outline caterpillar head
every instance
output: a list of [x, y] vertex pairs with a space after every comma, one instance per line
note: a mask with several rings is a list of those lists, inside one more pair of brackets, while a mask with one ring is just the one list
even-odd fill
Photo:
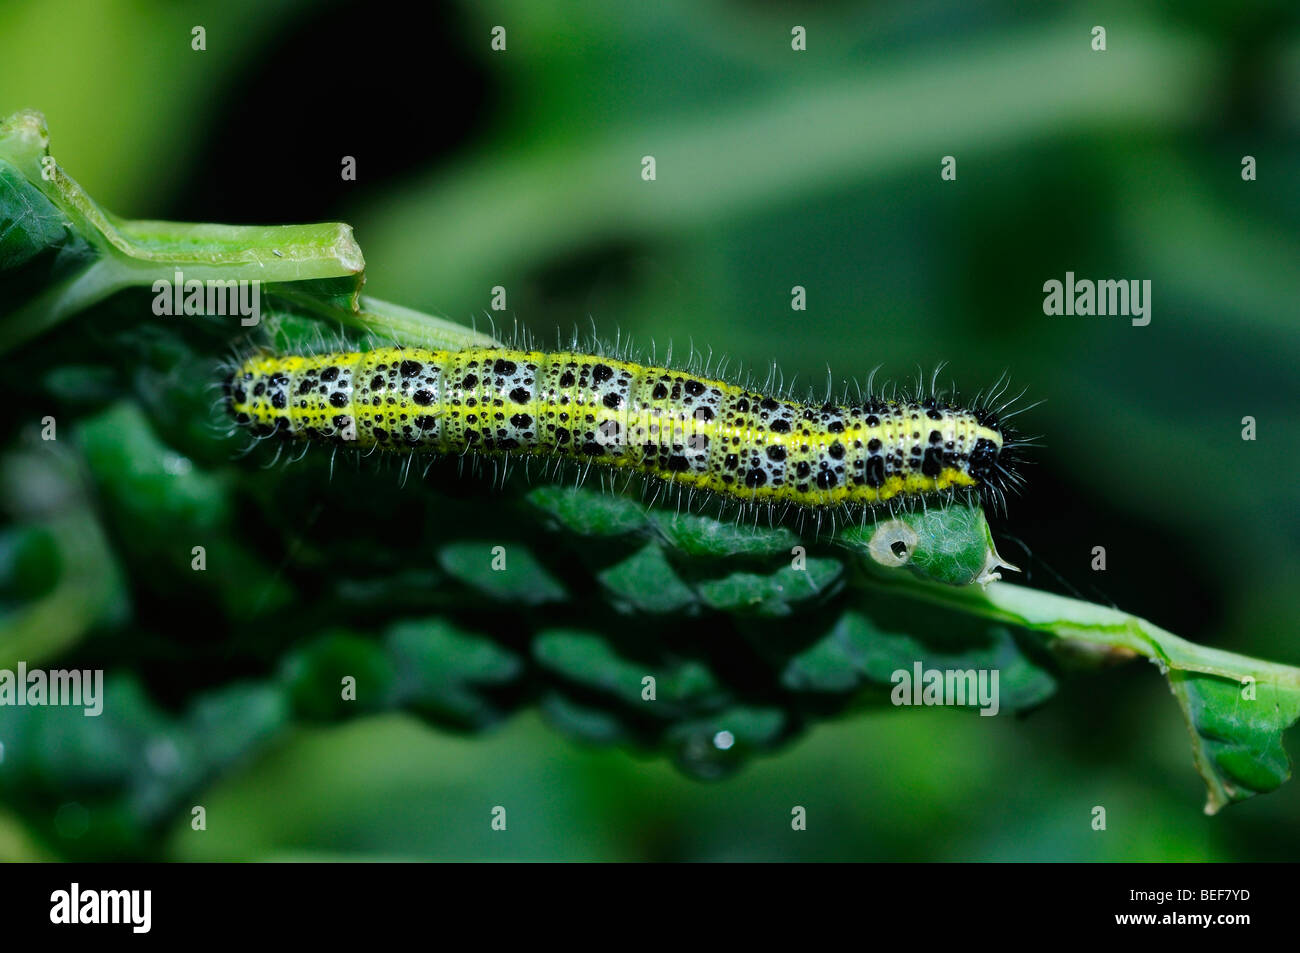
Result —
[[974, 411], [978, 427], [975, 444], [969, 458], [968, 471], [978, 484], [993, 500], [1004, 504], [1007, 493], [1018, 491], [1024, 486], [1024, 479], [1017, 470], [1020, 461], [1015, 449], [1026, 444], [1016, 437], [1013, 430], [999, 417], [996, 411], [984, 409]]

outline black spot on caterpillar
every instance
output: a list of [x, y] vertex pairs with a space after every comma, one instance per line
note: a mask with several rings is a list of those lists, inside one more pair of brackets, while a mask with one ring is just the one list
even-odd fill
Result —
[[238, 364], [224, 384], [229, 413], [255, 435], [409, 453], [421, 451], [556, 458], [620, 468], [743, 503], [785, 504], [816, 510], [949, 498], [960, 492], [983, 494], [1001, 502], [1021, 481], [1007, 456], [1013, 445], [997, 407], [963, 407], [935, 396], [908, 398], [868, 397], [845, 403], [798, 401], [687, 372], [574, 351], [475, 348], [453, 351], [387, 347], [369, 351], [298, 355], [255, 354]]

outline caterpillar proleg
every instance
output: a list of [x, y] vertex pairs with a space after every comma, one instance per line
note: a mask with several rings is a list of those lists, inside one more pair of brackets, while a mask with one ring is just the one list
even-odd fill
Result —
[[254, 354], [234, 369], [225, 383], [228, 407], [235, 420], [255, 434], [409, 453], [422, 451], [559, 458], [634, 470], [651, 477], [746, 503], [784, 503], [817, 510], [986, 492], [998, 497], [1019, 479], [1004, 457], [1009, 442], [993, 408], [962, 408], [934, 395], [907, 399], [868, 397], [845, 403], [799, 401], [687, 372], [572, 351], [551, 352], [498, 347], [449, 350], [385, 347], [369, 351], [295, 355]]

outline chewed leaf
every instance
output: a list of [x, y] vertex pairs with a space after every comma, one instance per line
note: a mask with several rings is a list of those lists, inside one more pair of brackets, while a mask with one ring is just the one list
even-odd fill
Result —
[[1148, 657], [1167, 676], [1187, 722], [1192, 740], [1194, 763], [1208, 787], [1206, 813], [1214, 814], [1226, 805], [1276, 788], [1291, 776], [1291, 764], [1282, 742], [1283, 732], [1300, 718], [1300, 668], [1258, 660], [1188, 642], [1145, 620], [1119, 611], [1017, 586], [998, 584], [983, 591], [963, 592], [959, 601], [973, 609], [1057, 638], [1098, 645], [1114, 651]]
[[1291, 776], [1291, 763], [1283, 744], [1283, 732], [1300, 718], [1300, 686], [1279, 684], [1270, 680], [1236, 680], [1215, 675], [1173, 670], [1169, 672], [1170, 687], [1182, 708], [1192, 739], [1194, 760], [1208, 787], [1206, 813], [1213, 814], [1228, 804], [1276, 789]]

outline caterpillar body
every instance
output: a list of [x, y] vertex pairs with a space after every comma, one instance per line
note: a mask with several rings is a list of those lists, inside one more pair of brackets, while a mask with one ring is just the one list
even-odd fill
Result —
[[253, 354], [236, 366], [224, 383], [227, 405], [236, 422], [256, 435], [391, 451], [520, 455], [571, 460], [633, 470], [672, 484], [705, 490], [742, 503], [788, 504], [818, 510], [935, 498], [963, 491], [1001, 493], [1019, 479], [1004, 458], [1008, 442], [993, 409], [964, 409], [936, 396], [908, 399], [869, 397], [846, 403], [799, 401], [683, 371], [572, 351], [550, 352], [497, 347], [454, 350], [384, 347], [368, 351], [297, 355]]

